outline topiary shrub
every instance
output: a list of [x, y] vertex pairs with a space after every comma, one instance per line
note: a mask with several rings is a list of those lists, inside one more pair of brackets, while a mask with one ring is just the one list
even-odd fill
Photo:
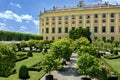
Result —
[[22, 65], [19, 70], [19, 78], [23, 79], [27, 79], [31, 77], [29, 75], [28, 68], [24, 65]]
[[33, 56], [32, 51], [28, 51], [27, 54], [28, 57], [32, 57]]

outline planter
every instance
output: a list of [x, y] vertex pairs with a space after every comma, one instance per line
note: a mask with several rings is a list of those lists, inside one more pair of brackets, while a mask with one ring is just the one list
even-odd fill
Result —
[[45, 79], [46, 78], [45, 80], [53, 80], [53, 75], [46, 75]]
[[108, 77], [108, 80], [118, 80], [118, 77], [114, 76], [112, 77]]
[[81, 80], [91, 80], [91, 78], [83, 77], [82, 76]]

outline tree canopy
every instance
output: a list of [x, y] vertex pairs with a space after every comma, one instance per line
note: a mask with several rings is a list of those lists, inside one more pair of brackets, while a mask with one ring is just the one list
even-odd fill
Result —
[[71, 55], [73, 50], [71, 46], [72, 40], [68, 38], [64, 38], [59, 40], [58, 40], [54, 42], [51, 46], [51, 51], [53, 51], [55, 56], [60, 59], [61, 58], [65, 59], [65, 60], [69, 59]]
[[91, 40], [90, 36], [91, 34], [91, 33], [88, 28], [76, 28], [75, 30], [71, 30], [69, 33], [69, 38], [74, 39], [72, 40], [79, 39], [81, 37], [86, 37], [90, 42]]
[[98, 74], [99, 70], [100, 72], [102, 68], [101, 67], [98, 60], [96, 60], [98, 59], [92, 56], [87, 53], [83, 53], [85, 54], [82, 54], [82, 56], [79, 56], [77, 62], [77, 64], [78, 72], [83, 74], [87, 76], [87, 75], [94, 74]]
[[14, 60], [16, 59], [15, 51], [14, 53], [12, 49], [9, 45], [5, 44], [0, 44], [0, 76], [5, 77], [9, 76], [11, 74], [13, 67], [14, 69], [15, 64]]

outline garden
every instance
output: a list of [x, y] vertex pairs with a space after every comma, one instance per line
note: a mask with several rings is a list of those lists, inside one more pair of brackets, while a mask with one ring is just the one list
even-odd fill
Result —
[[54, 79], [54, 75], [51, 74], [51, 71], [55, 70], [59, 71], [63, 71], [64, 69], [64, 64], [65, 66], [67, 61], [68, 63], [72, 54], [72, 53], [76, 53], [78, 55], [77, 58], [76, 65], [77, 63], [76, 69], [78, 73], [79, 74], [84, 75], [86, 76], [81, 78], [84, 80], [91, 80], [91, 77], [94, 77], [100, 80], [118, 80], [118, 78], [120, 79], [119, 75], [120, 69], [119, 70], [120, 62], [120, 58], [119, 49], [120, 41], [116, 41], [116, 40], [113, 41], [109, 40], [103, 41], [99, 40], [99, 39], [93, 42], [92, 43], [90, 37], [91, 33], [87, 30], [89, 29], [84, 29], [80, 28], [69, 32], [69, 38], [63, 38], [55, 41], [35, 40], [32, 39], [27, 41], [22, 40], [19, 44], [14, 44], [14, 43], [7, 45], [9, 44], [0, 44], [0, 60], [1, 58], [0, 65], [0, 80], [17, 80], [22, 79], [37, 80], [41, 79], [46, 73], [46, 80], [52, 80]]

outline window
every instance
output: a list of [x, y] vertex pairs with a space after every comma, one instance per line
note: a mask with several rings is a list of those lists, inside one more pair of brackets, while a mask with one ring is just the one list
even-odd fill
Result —
[[46, 33], [49, 33], [49, 28], [46, 28]]
[[114, 19], [111, 19], [111, 22], [114, 22]]
[[53, 26], [52, 31], [52, 33], [55, 33], [55, 28]]
[[114, 26], [111, 26], [111, 32], [114, 32]]
[[106, 21], [107, 20], [103, 19], [102, 22], [105, 23]]
[[75, 24], [75, 21], [72, 21], [72, 24]]
[[94, 23], [98, 23], [98, 20], [94, 20]]
[[88, 25], [87, 27], [88, 31], [90, 28]]
[[104, 25], [102, 28], [102, 32], [106, 33], [104, 32], [106, 32], [106, 27]]
[[55, 20], [55, 17], [53, 15], [52, 20]]
[[61, 24], [61, 22], [58, 22], [58, 24]]
[[58, 37], [58, 39], [61, 39], [61, 37]]
[[106, 41], [106, 37], [102, 37], [102, 40], [105, 41]]
[[111, 40], [114, 41], [114, 37], [111, 37]]
[[65, 20], [68, 20], [68, 16], [65, 16]]
[[75, 27], [72, 27], [72, 30], [75, 30]]
[[75, 19], [75, 15], [72, 15], [72, 19]]
[[65, 24], [68, 24], [68, 21], [66, 21]]
[[62, 20], [62, 17], [60, 16], [58, 16], [58, 20]]
[[65, 27], [65, 33], [68, 33], [68, 27]]
[[80, 20], [79, 23], [82, 23], [82, 20]]
[[94, 40], [97, 40], [97, 37], [94, 37]]
[[114, 13], [111, 13], [111, 17], [114, 17]]
[[56, 22], [52, 22], [52, 25], [56, 24], [54, 23]]
[[98, 31], [98, 27], [96, 25], [94, 28], [94, 32], [97, 33]]
[[52, 37], [53, 42], [55, 39], [55, 37]]
[[79, 19], [82, 19], [82, 15], [81, 16], [80, 14]]
[[48, 19], [50, 18], [46, 17], [46, 21], [50, 20]]
[[46, 25], [49, 25], [49, 22], [46, 22]]
[[90, 15], [86, 15], [87, 20], [89, 17], [90, 19]]
[[42, 30], [42, 33], [44, 33], [44, 27]]
[[46, 37], [46, 40], [48, 40], [48, 37]]
[[90, 20], [87, 20], [86, 23], [90, 23]]
[[62, 31], [61, 27], [58, 28], [58, 33], [61, 33]]
[[94, 14], [94, 18], [98, 18], [98, 14]]
[[106, 14], [104, 12], [102, 15], [102, 18], [106, 18]]

